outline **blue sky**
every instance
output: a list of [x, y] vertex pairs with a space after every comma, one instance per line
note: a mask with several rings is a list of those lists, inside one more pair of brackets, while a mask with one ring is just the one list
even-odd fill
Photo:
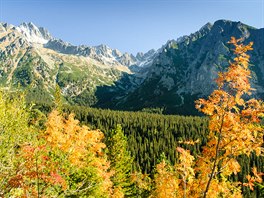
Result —
[[49, 30], [53, 36], [69, 42], [75, 45], [83, 44], [92, 45], [106, 44], [112, 48], [116, 48], [124, 52], [135, 53], [139, 51], [145, 52], [152, 48], [156, 49], [160, 47], [170, 39], [176, 39], [183, 35], [187, 35], [198, 30], [202, 26], [208, 22], [213, 22], [219, 19], [227, 19], [235, 21], [240, 21], [252, 26], [259, 28], [264, 28], [264, 0], [0, 0], [0, 15], [1, 21], [17, 25], [23, 22], [32, 22], [39, 26], [43, 26]]

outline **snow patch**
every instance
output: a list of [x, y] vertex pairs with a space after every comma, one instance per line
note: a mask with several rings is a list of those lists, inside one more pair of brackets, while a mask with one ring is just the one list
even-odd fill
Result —
[[16, 30], [22, 34], [28, 42], [32, 43], [45, 44], [49, 41], [51, 37], [49, 33], [44, 31], [46, 30], [43, 28], [39, 28], [35, 25], [32, 23], [22, 23], [20, 26], [16, 27]]

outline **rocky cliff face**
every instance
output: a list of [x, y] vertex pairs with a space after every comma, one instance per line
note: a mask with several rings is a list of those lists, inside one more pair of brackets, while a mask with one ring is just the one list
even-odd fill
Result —
[[75, 46], [58, 39], [53, 38], [47, 30], [38, 27], [31, 23], [24, 23], [17, 27], [2, 23], [0, 25], [0, 84], [4, 87], [16, 87], [18, 83], [25, 88], [29, 88], [29, 98], [36, 101], [51, 100], [56, 83], [60, 85], [64, 96], [69, 103], [118, 109], [139, 110], [143, 108], [162, 107], [167, 113], [194, 114], [194, 100], [209, 95], [216, 86], [214, 81], [219, 71], [224, 70], [232, 56], [229, 44], [230, 37], [243, 38], [245, 43], [254, 42], [254, 49], [251, 53], [251, 59], [253, 76], [252, 83], [256, 89], [255, 96], [264, 97], [264, 29], [256, 29], [240, 22], [234, 22], [220, 19], [213, 24], [207, 23], [198, 31], [188, 36], [184, 36], [175, 40], [169, 40], [166, 44], [156, 51], [152, 50], [146, 53], [139, 53], [135, 55], [123, 53], [116, 49], [112, 49], [105, 45], [93, 46]]

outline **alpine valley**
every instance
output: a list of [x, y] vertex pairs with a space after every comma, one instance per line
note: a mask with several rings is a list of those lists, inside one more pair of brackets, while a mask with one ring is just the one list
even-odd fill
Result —
[[255, 89], [254, 96], [264, 98], [264, 28], [258, 29], [242, 23], [224, 20], [218, 20], [214, 24], [208, 23], [196, 32], [188, 36], [184, 36], [175, 40], [170, 40], [158, 50], [151, 50], [145, 53], [138, 53], [134, 55], [120, 52], [105, 45], [91, 46], [80, 45], [76, 46], [53, 37], [45, 28], [38, 27], [32, 23], [23, 23], [19, 26], [15, 26], [5, 23], [0, 23], [0, 85], [5, 89], [26, 89], [28, 102], [41, 103], [51, 103], [53, 99], [56, 85], [58, 83], [66, 103], [73, 105], [88, 106], [124, 110], [137, 110], [159, 108], [168, 114], [175, 113], [185, 115], [198, 114], [194, 107], [194, 101], [198, 98], [209, 95], [216, 86], [214, 80], [217, 76], [218, 72], [224, 69], [231, 57], [230, 47], [228, 42], [232, 36], [245, 39], [245, 44], [254, 41], [253, 50], [250, 54], [253, 74], [252, 82]]

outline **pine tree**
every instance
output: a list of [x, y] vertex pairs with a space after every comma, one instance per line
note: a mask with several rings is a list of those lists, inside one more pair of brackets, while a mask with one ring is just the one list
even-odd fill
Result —
[[54, 95], [54, 108], [56, 109], [61, 113], [63, 109], [63, 97], [61, 93], [61, 90], [58, 84], [56, 84]]
[[122, 129], [121, 125], [118, 124], [115, 129], [116, 130], [112, 130], [110, 134], [107, 138], [108, 152], [108, 157], [111, 163], [111, 168], [114, 172], [113, 176], [111, 178], [113, 182], [114, 188], [117, 188], [121, 190], [125, 196], [127, 196], [131, 195], [132, 191], [132, 184], [131, 180], [130, 175], [132, 171], [132, 167], [133, 159], [130, 155], [130, 153], [127, 148], [128, 147], [127, 142], [127, 138], [126, 138]]

